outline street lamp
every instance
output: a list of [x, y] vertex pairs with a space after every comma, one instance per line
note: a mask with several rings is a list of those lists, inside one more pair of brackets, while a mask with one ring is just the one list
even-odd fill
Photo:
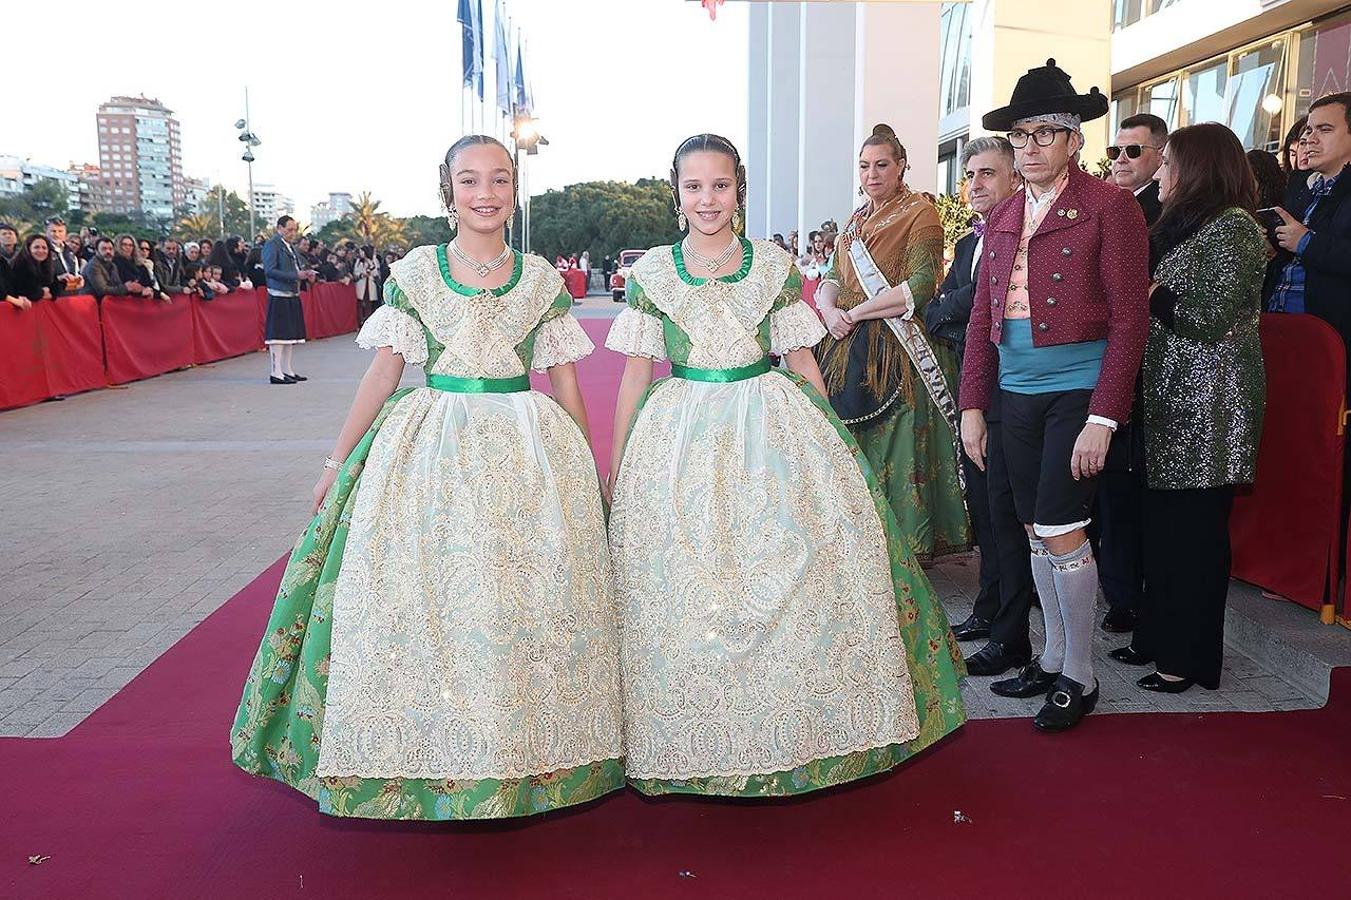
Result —
[[[520, 159], [522, 149], [529, 156], [538, 154], [540, 146], [549, 146], [549, 141], [540, 134], [537, 120], [526, 110], [518, 110], [514, 116], [512, 135], [514, 147], [514, 162], [518, 180], [522, 178]], [[528, 253], [530, 245], [529, 210], [529, 190], [518, 183], [519, 192], [521, 196], [522, 216], [520, 248]]]
[[237, 120], [234, 127], [239, 131], [238, 140], [246, 145], [241, 158], [248, 166], [248, 201], [250, 221], [248, 239], [251, 243], [258, 231], [255, 213], [255, 203], [252, 173], [252, 164], [256, 159], [251, 149], [261, 145], [261, 140], [250, 130], [249, 119], [248, 89], [245, 87], [245, 117]]

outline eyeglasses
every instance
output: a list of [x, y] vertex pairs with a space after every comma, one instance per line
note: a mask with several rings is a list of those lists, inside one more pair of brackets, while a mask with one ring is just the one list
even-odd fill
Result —
[[1135, 159], [1140, 157], [1146, 148], [1153, 149], [1160, 149], [1152, 145], [1130, 144], [1122, 146], [1107, 146], [1106, 152], [1109, 159], [1114, 161], [1124, 152], [1129, 159]]
[[1049, 147], [1055, 142], [1057, 134], [1061, 132], [1070, 133], [1071, 129], [1060, 127], [1040, 127], [1030, 133], [1022, 130], [1015, 130], [1008, 133], [1007, 138], [1014, 148], [1021, 149], [1027, 146], [1029, 136], [1038, 147]]

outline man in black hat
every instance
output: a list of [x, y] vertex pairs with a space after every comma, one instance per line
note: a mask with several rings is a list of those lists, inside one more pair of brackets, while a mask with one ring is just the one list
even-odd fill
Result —
[[1010, 104], [983, 117], [984, 128], [1006, 132], [1026, 187], [990, 212], [982, 253], [981, 276], [972, 308], [961, 386], [962, 438], [968, 456], [983, 467], [986, 450], [985, 412], [999, 390], [1004, 454], [1017, 513], [1029, 536], [1033, 575], [1045, 618], [1046, 646], [1015, 678], [992, 684], [992, 690], [1004, 696], [1047, 696], [1033, 723], [1042, 731], [1063, 731], [1076, 725], [1096, 704], [1098, 693], [1091, 652], [1099, 574], [1086, 534], [1093, 494], [1115, 429], [1128, 418], [1148, 327], [1148, 236], [1142, 212], [1134, 197], [1081, 171], [1076, 161], [1084, 142], [1080, 123], [1106, 115], [1108, 100], [1095, 88], [1080, 96], [1066, 74], [1051, 60], [1020, 78]]

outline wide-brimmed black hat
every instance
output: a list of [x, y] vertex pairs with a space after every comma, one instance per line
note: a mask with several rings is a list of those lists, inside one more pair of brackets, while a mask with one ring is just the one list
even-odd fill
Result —
[[1107, 115], [1109, 99], [1094, 85], [1087, 94], [1078, 94], [1073, 87], [1068, 73], [1057, 67], [1054, 59], [1048, 59], [1045, 66], [1031, 69], [1017, 81], [1009, 106], [991, 111], [982, 117], [982, 126], [989, 131], [1008, 131], [1017, 120], [1048, 114], [1059, 113], [1077, 114], [1084, 122]]

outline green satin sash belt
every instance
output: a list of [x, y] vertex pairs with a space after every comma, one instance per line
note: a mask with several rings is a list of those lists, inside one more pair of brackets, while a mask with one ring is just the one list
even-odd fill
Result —
[[753, 378], [771, 371], [771, 361], [767, 357], [749, 365], [727, 369], [713, 369], [689, 367], [672, 363], [672, 377], [704, 382], [729, 383]]
[[427, 374], [426, 379], [426, 387], [438, 390], [457, 393], [502, 393], [523, 392], [531, 389], [528, 375], [505, 378], [468, 378], [446, 375]]

